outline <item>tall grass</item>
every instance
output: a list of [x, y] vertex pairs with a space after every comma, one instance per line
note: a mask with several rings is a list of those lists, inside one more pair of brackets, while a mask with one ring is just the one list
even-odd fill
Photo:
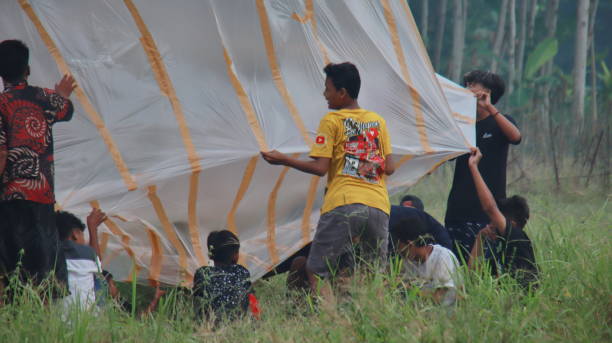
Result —
[[[439, 307], [411, 292], [406, 292], [393, 285], [395, 279], [391, 273], [371, 274], [358, 273], [351, 279], [347, 294], [339, 294], [336, 306], [324, 306], [301, 294], [288, 294], [283, 275], [254, 283], [263, 312], [261, 321], [246, 319], [214, 327], [194, 322], [191, 307], [187, 299], [177, 291], [165, 296], [154, 314], [140, 318], [110, 306], [95, 313], [73, 310], [66, 316], [61, 306], [50, 306], [39, 300], [34, 289], [26, 288], [14, 302], [0, 309], [0, 342], [200, 342], [445, 342], [612, 342], [612, 244], [612, 225], [609, 196], [595, 190], [555, 192], [545, 184], [522, 184], [509, 189], [509, 194], [521, 194], [527, 197], [531, 208], [531, 218], [526, 229], [534, 244], [541, 271], [541, 288], [530, 293], [522, 293], [511, 278], [495, 279], [486, 275], [465, 273], [465, 297], [453, 307]], [[422, 197], [429, 212], [442, 220], [448, 187], [448, 177], [441, 174], [426, 179], [409, 191]], [[123, 288], [126, 298], [132, 296], [129, 285]]]

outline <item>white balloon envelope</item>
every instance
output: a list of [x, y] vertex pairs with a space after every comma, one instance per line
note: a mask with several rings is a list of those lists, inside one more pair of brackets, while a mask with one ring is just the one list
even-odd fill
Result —
[[227, 228], [240, 235], [242, 261], [256, 279], [311, 240], [318, 219], [325, 180], [283, 167], [270, 166], [258, 157], [261, 150], [275, 149], [306, 158], [320, 119], [328, 111], [322, 94], [324, 81], [323, 67], [329, 62], [353, 61], [359, 69], [362, 81], [359, 105], [382, 115], [387, 121], [396, 161], [401, 166], [387, 182], [391, 191], [412, 184], [447, 160], [465, 153], [474, 142], [475, 99], [468, 91], [435, 74], [405, 0], [184, 0], [180, 1], [146, 0], [14, 0], [0, 3], [0, 31], [2, 39], [21, 39], [31, 48], [31, 84], [50, 87], [64, 73], [74, 74], [79, 86], [72, 98], [76, 110], [73, 120], [54, 127], [56, 158], [56, 195], [59, 207], [83, 216], [98, 205], [111, 216], [100, 231], [103, 265], [119, 279], [189, 285], [197, 267], [208, 264], [206, 238], [210, 231]]

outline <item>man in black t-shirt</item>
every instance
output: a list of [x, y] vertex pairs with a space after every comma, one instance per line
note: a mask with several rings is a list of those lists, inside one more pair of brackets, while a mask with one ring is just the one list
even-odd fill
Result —
[[[484, 156], [478, 168], [486, 184], [496, 199], [506, 198], [506, 168], [509, 144], [519, 144], [521, 140], [521, 134], [511, 116], [501, 114], [494, 105], [504, 93], [505, 88], [504, 81], [497, 75], [490, 72], [480, 71], [472, 71], [464, 76], [464, 86], [468, 87], [475, 95], [477, 99], [476, 145], [482, 152]], [[462, 262], [466, 261], [474, 242], [475, 235], [489, 223], [489, 219], [480, 206], [473, 181], [468, 166], [468, 155], [464, 155], [456, 159], [455, 170], [452, 187], [449, 195], [445, 220], [445, 224], [453, 241], [453, 250]]]
[[501, 199], [496, 202], [478, 170], [478, 164], [483, 155], [475, 147], [470, 155], [468, 163], [473, 179], [479, 200], [484, 211], [490, 220], [490, 224], [477, 233], [468, 264], [471, 269], [475, 266], [478, 259], [483, 253], [483, 245], [486, 240], [498, 241], [499, 250], [491, 264], [494, 274], [499, 275], [506, 273], [516, 279], [520, 286], [526, 289], [530, 287], [537, 287], [539, 273], [531, 241], [523, 229], [529, 218], [529, 209], [526, 199], [518, 195], [505, 199]]

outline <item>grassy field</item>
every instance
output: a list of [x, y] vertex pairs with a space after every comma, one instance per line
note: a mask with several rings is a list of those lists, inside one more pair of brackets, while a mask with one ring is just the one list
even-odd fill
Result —
[[[212, 329], [208, 324], [193, 323], [190, 306], [176, 292], [166, 296], [155, 315], [139, 319], [112, 308], [101, 311], [97, 314], [72, 312], [64, 320], [60, 306], [45, 306], [26, 288], [18, 303], [0, 308], [0, 342], [200, 342], [455, 342], [612, 342], [612, 220], [609, 195], [603, 195], [600, 189], [557, 191], [542, 182], [510, 186], [509, 194], [521, 194], [527, 197], [531, 207], [531, 219], [526, 230], [534, 242], [537, 260], [542, 270], [540, 289], [530, 294], [522, 294], [509, 279], [495, 279], [474, 274], [466, 274], [466, 297], [453, 308], [438, 307], [413, 294], [406, 294], [389, 285], [394, 278], [385, 274], [370, 275], [358, 274], [353, 278], [349, 297], [339, 298], [337, 306], [312, 306], [312, 300], [300, 296], [298, 301], [287, 295], [283, 275], [255, 284], [263, 311], [261, 321], [243, 320]], [[422, 197], [429, 212], [442, 220], [448, 188], [448, 173], [440, 172], [425, 179], [409, 191]]]

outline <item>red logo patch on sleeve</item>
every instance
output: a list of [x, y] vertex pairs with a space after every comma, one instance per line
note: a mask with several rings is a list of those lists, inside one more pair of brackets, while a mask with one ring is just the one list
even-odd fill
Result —
[[317, 136], [315, 142], [320, 145], [325, 144], [325, 137], [323, 136]]

